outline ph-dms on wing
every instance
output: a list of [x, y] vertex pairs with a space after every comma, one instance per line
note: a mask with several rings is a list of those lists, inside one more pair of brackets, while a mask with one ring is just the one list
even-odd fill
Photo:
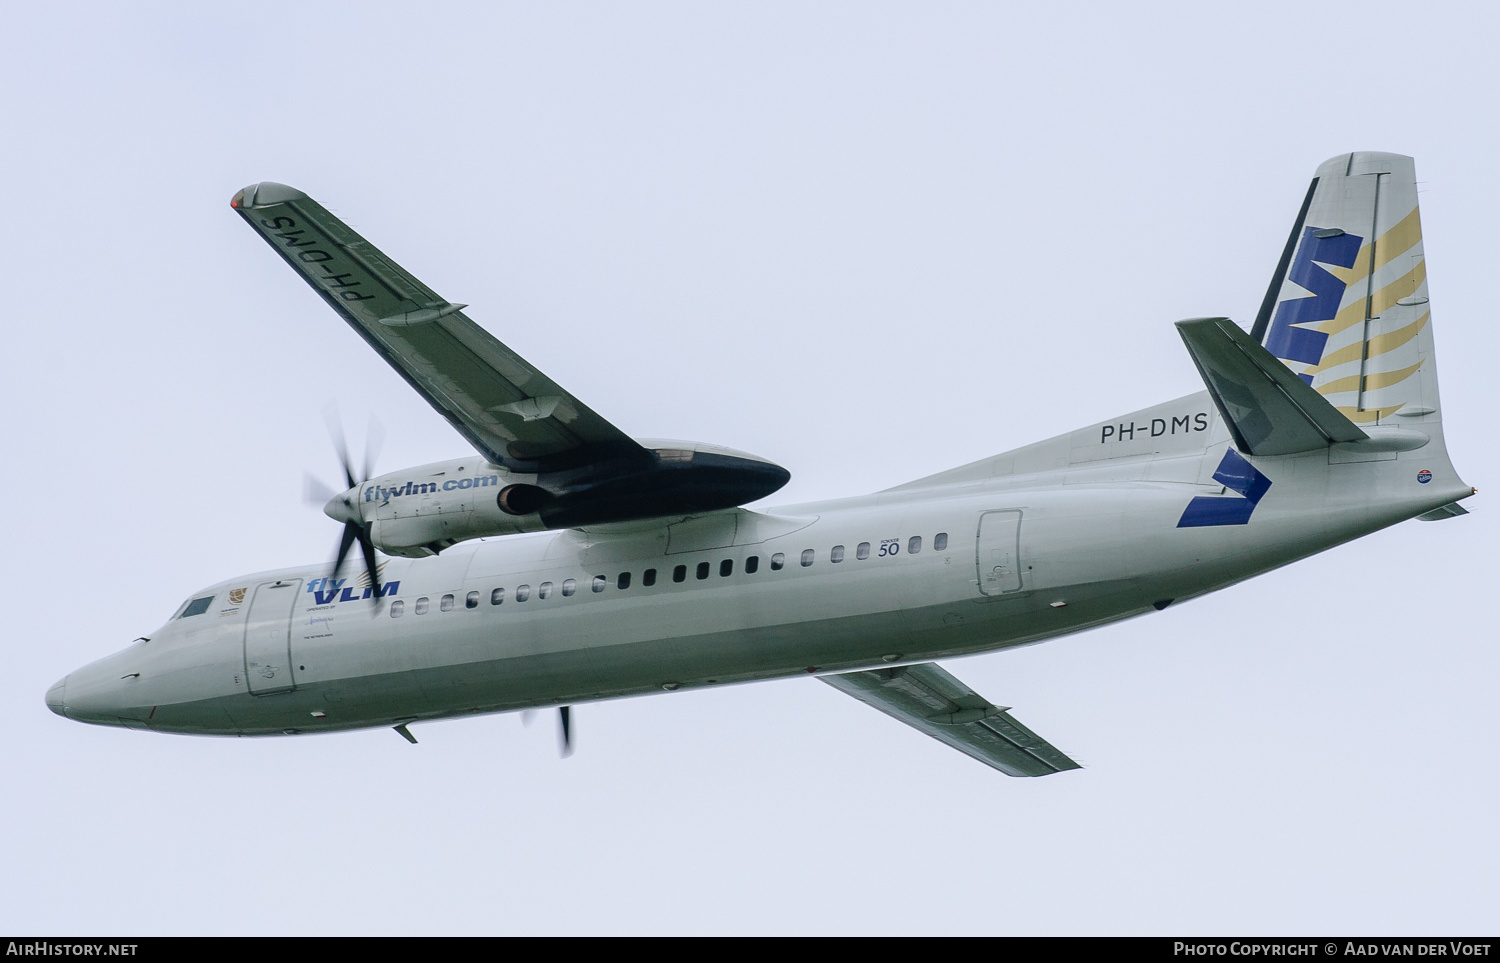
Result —
[[231, 205], [362, 337], [492, 463], [516, 472], [548, 472], [614, 460], [646, 460], [647, 451], [462, 314], [463, 305], [448, 302], [400, 267], [306, 194], [281, 184], [263, 182], [236, 193]]
[[1082, 767], [1019, 722], [1003, 707], [992, 705], [936, 664], [924, 664], [822, 676], [822, 681], [992, 767], [1012, 776], [1040, 776]]

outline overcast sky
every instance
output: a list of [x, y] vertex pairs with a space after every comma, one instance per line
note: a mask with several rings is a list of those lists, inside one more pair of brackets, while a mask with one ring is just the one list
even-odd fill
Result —
[[[0, 250], [10, 343], [0, 358], [10, 512], [2, 597], [13, 617], [0, 682], [0, 931], [50, 934], [631, 933], [895, 933], [1424, 934], [1494, 932], [1500, 919], [1495, 597], [1495, 454], [1481, 427], [1495, 348], [1497, 14], [1490, 5], [798, 4], [184, 4], [4, 4], [0, 64]], [[1328, 156], [1359, 149], [1416, 157], [1448, 441], [1455, 466], [1482, 493], [1459, 520], [1404, 524], [1181, 608], [1044, 645], [945, 663], [948, 669], [1087, 767], [1040, 780], [1010, 779], [808, 678], [583, 706], [575, 711], [579, 752], [559, 762], [552, 720], [497, 716], [419, 725], [417, 747], [386, 730], [292, 739], [191, 738], [85, 726], [54, 717], [42, 698], [55, 679], [154, 630], [193, 589], [237, 574], [332, 557], [339, 527], [302, 502], [302, 472], [337, 477], [321, 410], [336, 402], [359, 450], [371, 414], [385, 428], [379, 471], [467, 454], [467, 447], [227, 206], [237, 188], [269, 178], [303, 189], [629, 434], [716, 442], [772, 458], [793, 472], [781, 503], [872, 491], [1200, 389], [1172, 321], [1205, 314], [1252, 318], [1314, 168]]]

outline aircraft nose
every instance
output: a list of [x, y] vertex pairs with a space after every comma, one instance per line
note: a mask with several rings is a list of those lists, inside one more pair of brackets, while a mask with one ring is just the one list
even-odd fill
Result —
[[54, 713], [66, 717], [65, 706], [65, 692], [67, 676], [52, 686], [48, 691], [46, 697], [46, 702], [48, 706]]
[[71, 720], [86, 723], [115, 726], [119, 725], [145, 727], [154, 698], [148, 700], [139, 688], [145, 657], [138, 644], [74, 670], [47, 692], [47, 703], [53, 711]]

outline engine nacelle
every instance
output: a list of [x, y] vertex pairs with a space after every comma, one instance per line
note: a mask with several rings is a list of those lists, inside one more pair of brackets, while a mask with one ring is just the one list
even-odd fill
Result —
[[359, 487], [355, 507], [360, 519], [370, 525], [371, 538], [378, 549], [393, 556], [418, 557], [433, 555], [458, 542], [473, 538], [541, 530], [546, 527], [535, 512], [523, 515], [511, 514], [500, 507], [498, 496], [511, 484], [534, 482], [534, 476], [516, 476], [488, 464], [481, 456], [469, 457], [376, 476]]
[[374, 545], [388, 555], [419, 557], [433, 555], [458, 542], [474, 538], [697, 513], [737, 506], [775, 492], [790, 478], [788, 471], [764, 459], [720, 447], [680, 442], [642, 441], [648, 456], [627, 461], [609, 461], [544, 475], [516, 474], [494, 466], [478, 455], [380, 475], [330, 501], [325, 511], [334, 519], [368, 524]]

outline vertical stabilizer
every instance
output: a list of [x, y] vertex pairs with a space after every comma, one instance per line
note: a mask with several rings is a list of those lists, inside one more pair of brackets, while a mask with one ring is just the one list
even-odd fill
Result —
[[1440, 419], [1425, 266], [1413, 160], [1402, 155], [1358, 151], [1334, 158], [1319, 166], [1251, 335], [1355, 424], [1363, 425], [1390, 423], [1413, 427]]

